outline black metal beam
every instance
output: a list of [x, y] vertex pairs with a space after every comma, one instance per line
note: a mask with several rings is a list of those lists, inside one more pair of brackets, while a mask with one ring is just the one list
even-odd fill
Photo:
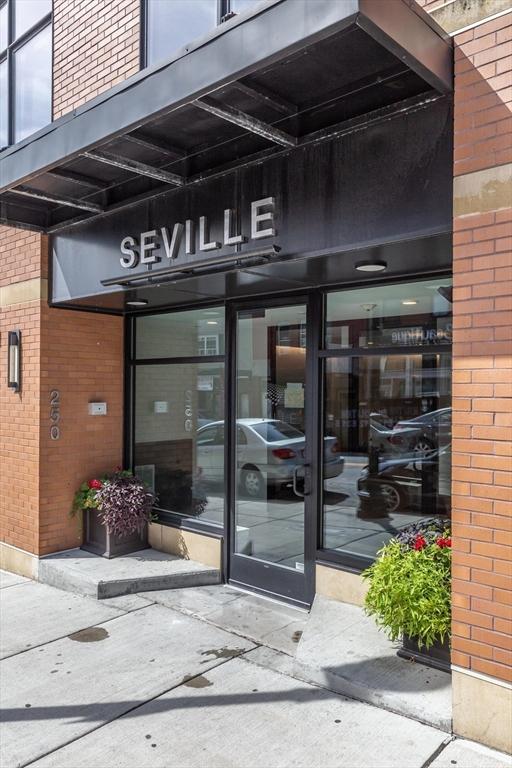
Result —
[[287, 116], [292, 116], [297, 113], [298, 107], [285, 99], [266, 88], [246, 79], [234, 82], [234, 87], [238, 90], [265, 105]]
[[63, 206], [86, 210], [95, 213], [100, 213], [105, 210], [103, 206], [93, 202], [70, 197], [62, 195], [54, 195], [37, 190], [21, 187], [12, 189], [8, 191], [11, 193]]
[[284, 146], [293, 147], [298, 143], [296, 138], [275, 127], [257, 119], [239, 110], [223, 104], [219, 103], [210, 97], [205, 96], [200, 99], [193, 101], [193, 105], [221, 119], [234, 124], [242, 128], [248, 132], [258, 135], [274, 143]]
[[126, 140], [145, 149], [155, 151], [175, 159], [185, 159], [188, 153], [184, 150], [167, 144], [153, 137], [150, 138], [139, 133], [128, 133], [123, 136], [121, 140]]
[[83, 157], [121, 169], [152, 178], [163, 182], [177, 186], [182, 186], [185, 182], [184, 177], [174, 173], [112, 153], [101, 150], [92, 150], [81, 153]]
[[[314, 143], [319, 143], [365, 129], [369, 126], [384, 122], [408, 112], [414, 111], [425, 108], [443, 97], [433, 91], [425, 93], [379, 109], [365, 115], [356, 117], [304, 136], [299, 140], [298, 145], [303, 146]], [[188, 177], [186, 181], [187, 187], [218, 178], [236, 169], [246, 168], [259, 163], [270, 157], [278, 157], [293, 150], [289, 147], [271, 147], [252, 154], [244, 159], [232, 161]], [[169, 193], [168, 186], [163, 186], [108, 205], [101, 216]], [[48, 226], [47, 233], [54, 233], [80, 223], [85, 218], [81, 216], [74, 219], [61, 222]], [[86, 218], [95, 218], [94, 215]]]
[[63, 168], [56, 168], [47, 172], [51, 175], [77, 184], [86, 188], [99, 191], [103, 190], [110, 186], [108, 182], [104, 181], [73, 171]]
[[47, 230], [43, 227], [39, 225], [33, 224], [26, 222], [3, 216], [0, 216], [0, 225], [6, 226], [28, 231], [32, 231], [40, 233], [45, 233]]
[[174, 277], [178, 275], [192, 275], [201, 271], [229, 266], [238, 266], [245, 262], [255, 259], [267, 260], [279, 253], [280, 249], [276, 244], [256, 251], [232, 254], [214, 259], [208, 259], [200, 260], [186, 264], [175, 265], [157, 270], [138, 273], [133, 275], [127, 274], [100, 281], [104, 287], [117, 286], [129, 286], [138, 283], [153, 282], [165, 277]]

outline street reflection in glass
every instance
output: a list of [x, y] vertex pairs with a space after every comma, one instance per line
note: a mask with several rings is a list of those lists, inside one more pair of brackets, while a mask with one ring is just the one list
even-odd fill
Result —
[[451, 279], [438, 279], [330, 293], [327, 298], [325, 346], [338, 354], [326, 359], [324, 371], [324, 434], [337, 440], [346, 463], [343, 475], [332, 480], [324, 472], [323, 493], [323, 547], [343, 551], [348, 557], [373, 559], [382, 545], [401, 528], [422, 518], [450, 515], [451, 383], [449, 344], [452, 330], [451, 309]]
[[304, 511], [305, 413], [306, 307], [301, 305], [243, 312], [238, 313], [237, 336], [237, 398], [235, 523], [236, 527], [235, 553], [300, 570], [304, 568]]

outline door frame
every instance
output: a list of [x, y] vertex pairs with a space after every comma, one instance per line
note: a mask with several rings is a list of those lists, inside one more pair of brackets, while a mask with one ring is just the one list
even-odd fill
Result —
[[[315, 565], [317, 550], [318, 515], [319, 503], [319, 473], [321, 469], [318, 459], [321, 442], [320, 407], [320, 374], [318, 353], [322, 327], [322, 295], [318, 292], [306, 292], [299, 294], [288, 294], [226, 303], [226, 363], [225, 412], [228, 438], [225, 442], [225, 477], [226, 509], [224, 555], [225, 572], [228, 583], [285, 602], [305, 608], [311, 607], [315, 592]], [[304, 498], [304, 573], [302, 578], [292, 569], [235, 554], [235, 507], [237, 474], [236, 457], [237, 367], [237, 315], [239, 311], [245, 310], [292, 306], [303, 303], [306, 307], [306, 345], [305, 390], [308, 404], [305, 415], [306, 446], [305, 453], [305, 463], [309, 469], [309, 492]], [[280, 569], [282, 579], [277, 578]]]

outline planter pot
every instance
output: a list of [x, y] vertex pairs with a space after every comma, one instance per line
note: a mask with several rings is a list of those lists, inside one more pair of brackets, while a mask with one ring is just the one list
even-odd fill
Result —
[[415, 638], [404, 635], [402, 641], [402, 648], [398, 650], [397, 655], [402, 658], [410, 660], [450, 673], [451, 672], [450, 651], [449, 641], [447, 640], [443, 643], [436, 641], [428, 650], [424, 646], [420, 649]]
[[136, 532], [125, 537], [121, 537], [108, 533], [106, 526], [102, 525], [97, 510], [93, 509], [83, 510], [84, 532], [84, 543], [80, 549], [108, 558], [112, 558], [138, 551], [147, 547], [147, 526], [145, 526], [142, 532]]

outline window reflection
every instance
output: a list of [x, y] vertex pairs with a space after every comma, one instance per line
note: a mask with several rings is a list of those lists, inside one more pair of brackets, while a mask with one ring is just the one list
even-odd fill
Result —
[[373, 558], [380, 547], [401, 528], [423, 517], [450, 516], [450, 456], [451, 450], [450, 357], [447, 353], [328, 358], [325, 367], [324, 435], [335, 437], [345, 461], [344, 474], [331, 479], [324, 478], [323, 519], [323, 547], [342, 551], [353, 557]]
[[134, 462], [137, 473], [149, 481], [158, 496], [157, 505], [159, 509], [193, 517], [199, 520], [217, 524], [223, 524], [224, 504], [224, 364], [206, 363], [169, 364], [161, 365], [141, 364], [136, 367], [135, 398], [135, 453]]
[[52, 0], [14, 0], [13, 4], [14, 14], [14, 32], [15, 38], [18, 38], [32, 27], [46, 15], [52, 11]]
[[225, 332], [224, 311], [223, 307], [216, 307], [182, 312], [165, 313], [137, 318], [136, 348], [136, 359], [144, 359], [174, 357], [197, 356], [206, 357], [224, 354], [224, 342]]
[[170, 56], [175, 52], [187, 44], [202, 36], [215, 27], [217, 20], [217, 0], [147, 0], [147, 64], [151, 65]]
[[326, 330], [326, 347], [330, 349], [368, 348], [410, 346], [410, 347], [450, 343], [452, 336], [451, 293], [451, 279], [421, 281], [331, 293], [327, 295]]
[[33, 133], [51, 121], [51, 105], [50, 101], [52, 66], [52, 48], [51, 25], [49, 25], [13, 54], [14, 67], [14, 138], [16, 142]]

